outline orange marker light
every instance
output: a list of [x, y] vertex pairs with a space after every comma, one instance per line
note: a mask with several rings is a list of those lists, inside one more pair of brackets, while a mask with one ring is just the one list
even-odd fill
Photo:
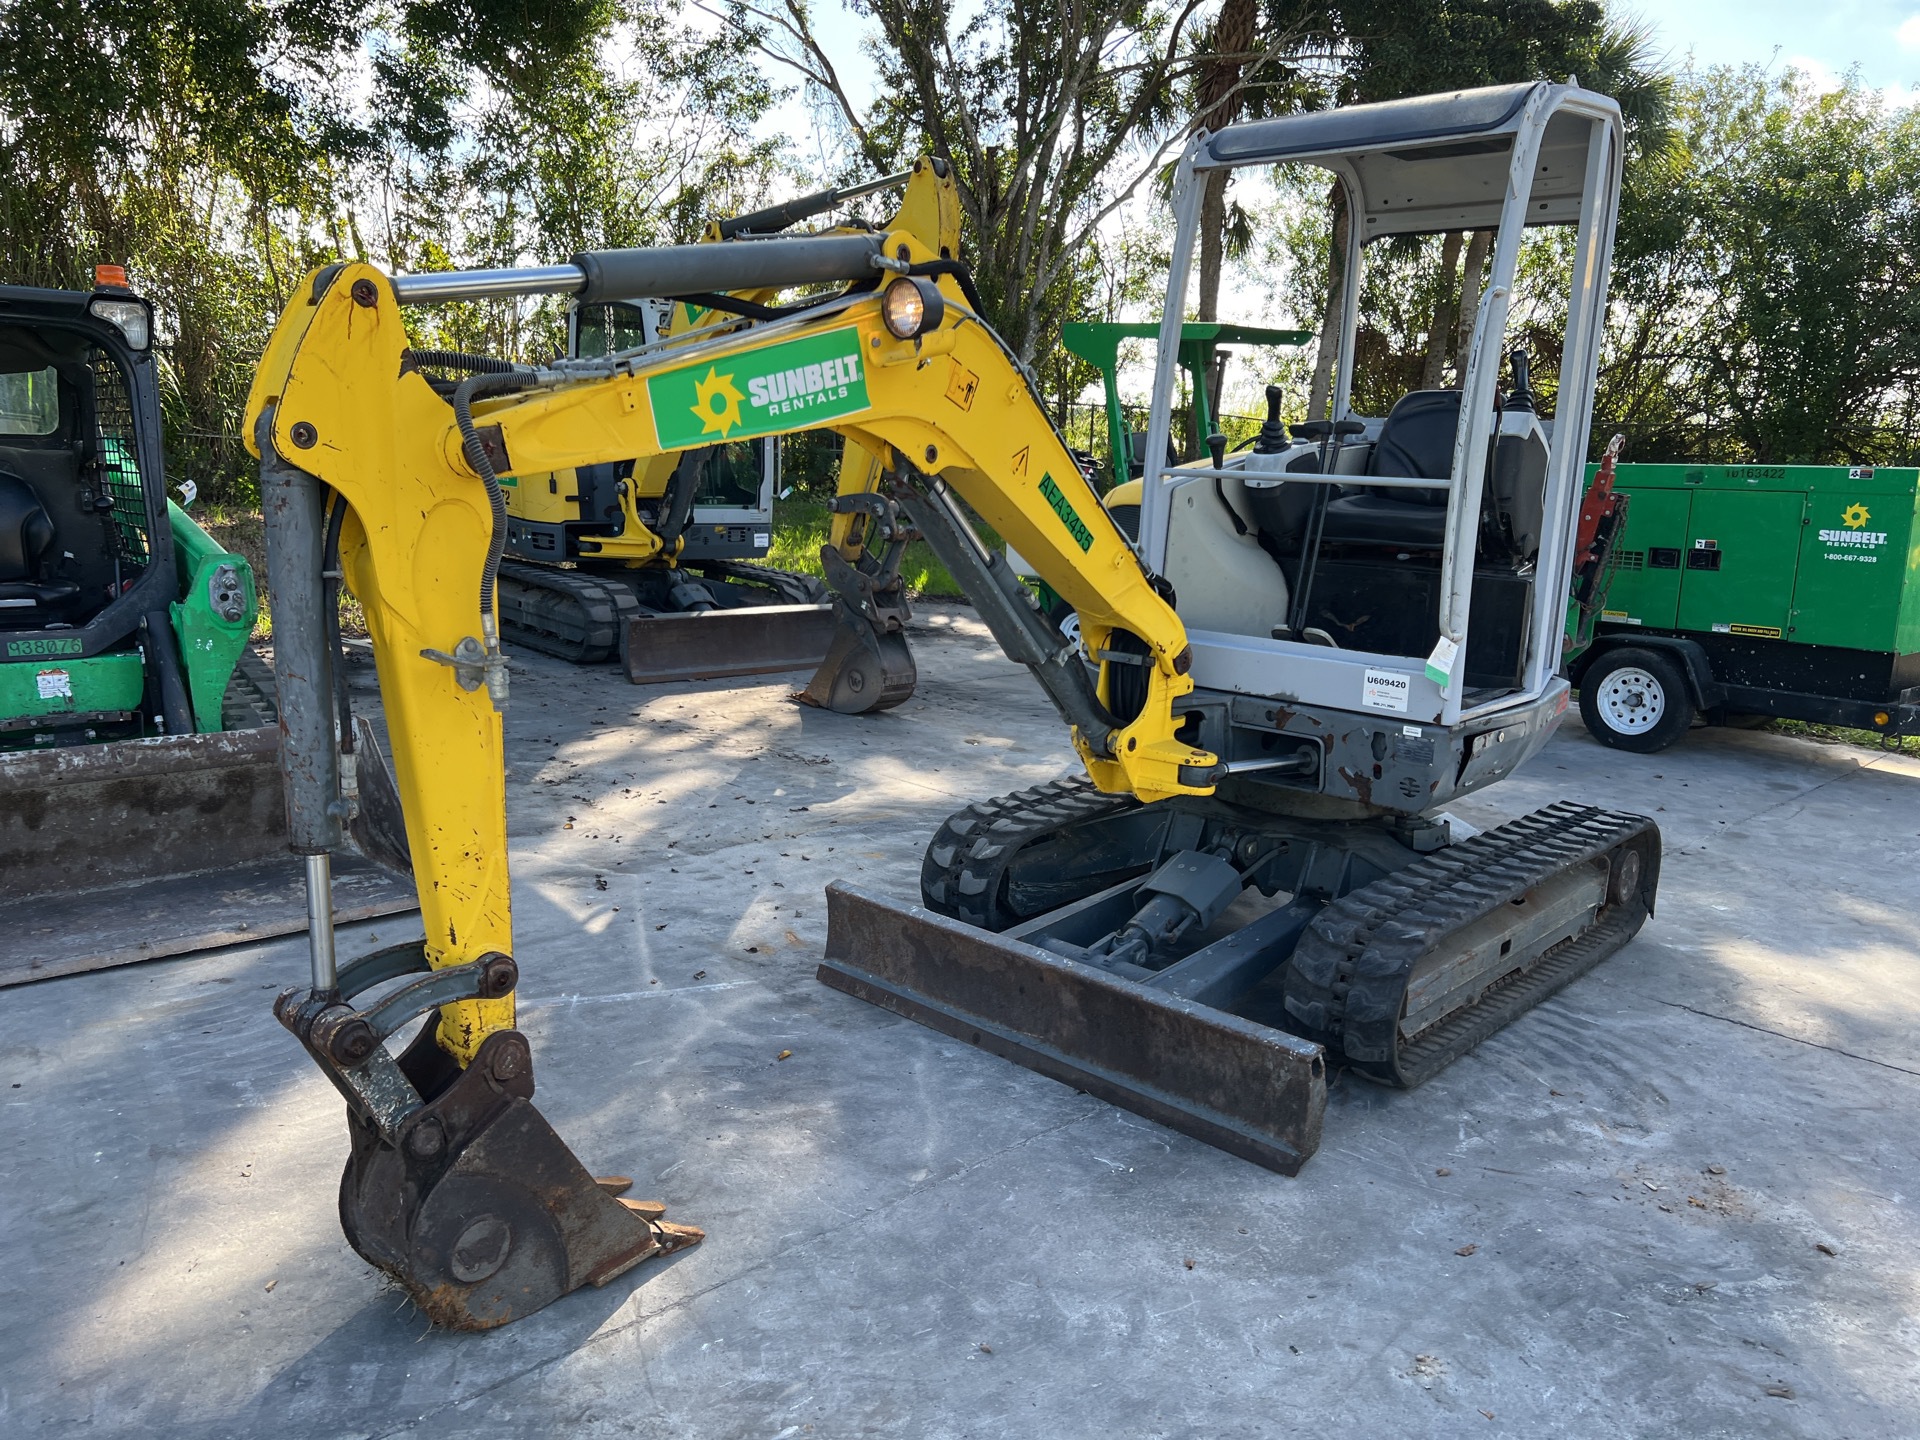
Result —
[[106, 288], [130, 289], [125, 267], [117, 264], [100, 264], [94, 268], [94, 284], [97, 289]]

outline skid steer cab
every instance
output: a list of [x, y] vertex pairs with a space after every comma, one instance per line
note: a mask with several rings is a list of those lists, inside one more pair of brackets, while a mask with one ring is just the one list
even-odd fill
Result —
[[[185, 478], [172, 501], [163, 452], [153, 309], [117, 266], [101, 266], [91, 291], [0, 286], [0, 877], [0, 986], [298, 930], [307, 919], [297, 867], [287, 861], [270, 678], [247, 647], [259, 606], [249, 561], [221, 547], [185, 512], [195, 486]], [[411, 885], [367, 866], [352, 866], [343, 900], [356, 915], [411, 908]]]

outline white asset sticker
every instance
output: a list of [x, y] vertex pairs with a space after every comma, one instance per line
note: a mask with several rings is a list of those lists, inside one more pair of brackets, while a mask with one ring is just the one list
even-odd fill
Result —
[[770, 542], [770, 535], [765, 532], [755, 532], [753, 536], [753, 543], [756, 548], [764, 549], [769, 548]]
[[1405, 713], [1409, 708], [1411, 676], [1405, 672], [1368, 669], [1364, 672], [1362, 703], [1367, 708]]
[[71, 699], [73, 694], [70, 671], [62, 669], [37, 671], [36, 679], [38, 698], [45, 700], [61, 698]]

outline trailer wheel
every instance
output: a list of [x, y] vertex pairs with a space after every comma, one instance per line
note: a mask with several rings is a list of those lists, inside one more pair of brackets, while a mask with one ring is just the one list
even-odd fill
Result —
[[1080, 644], [1080, 621], [1076, 609], [1064, 599], [1057, 599], [1047, 612], [1047, 617], [1064, 638], [1076, 645]]
[[1594, 738], [1611, 747], [1637, 753], [1653, 754], [1670, 746], [1690, 728], [1696, 711], [1681, 670], [1669, 657], [1652, 650], [1627, 647], [1609, 651], [1596, 660], [1580, 679], [1580, 707], [1583, 721]]

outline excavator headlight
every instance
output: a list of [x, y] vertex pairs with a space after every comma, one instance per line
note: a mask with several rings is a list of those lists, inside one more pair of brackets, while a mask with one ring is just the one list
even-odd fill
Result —
[[151, 339], [151, 314], [145, 302], [135, 299], [96, 297], [89, 303], [88, 310], [94, 318], [108, 322], [119, 329], [129, 347], [135, 350], [147, 349]]
[[883, 295], [882, 319], [890, 333], [902, 340], [916, 337], [939, 326], [944, 317], [945, 301], [934, 282], [923, 278], [901, 276], [890, 282]]

